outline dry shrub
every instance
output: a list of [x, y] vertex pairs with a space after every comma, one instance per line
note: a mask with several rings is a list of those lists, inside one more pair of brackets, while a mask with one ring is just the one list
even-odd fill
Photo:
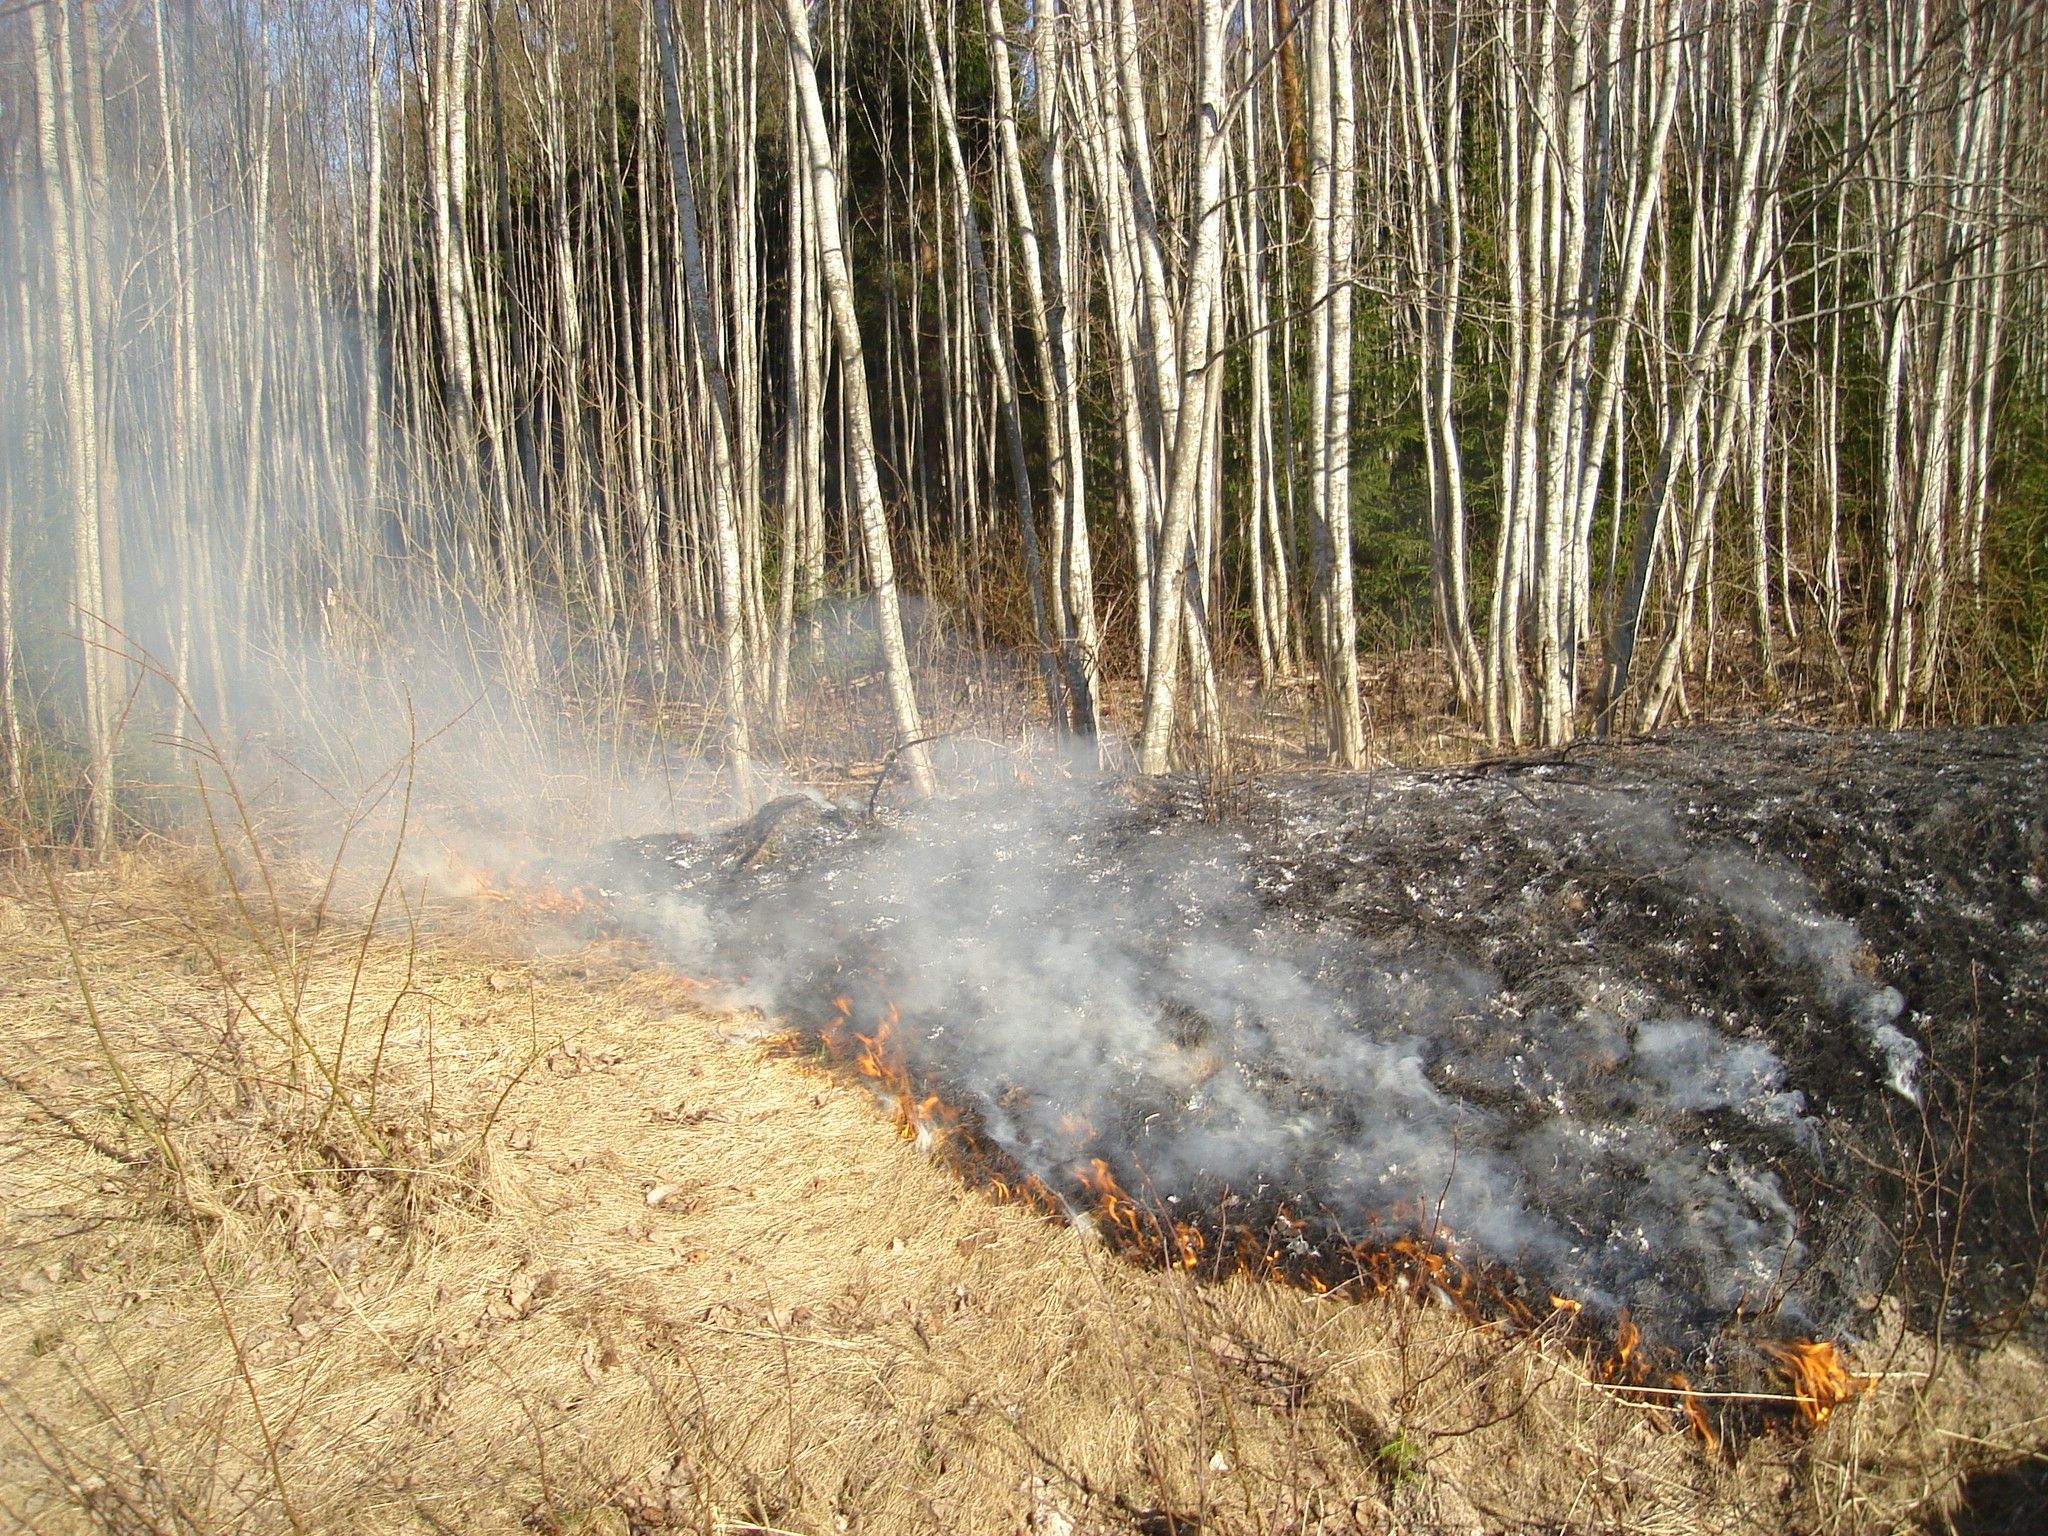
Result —
[[9, 967], [0, 981], [0, 1137], [9, 1173], [0, 1248], [0, 1516], [36, 1532], [477, 1531], [907, 1532], [1878, 1531], [1954, 1504], [1958, 1473], [2039, 1441], [2039, 1363], [2016, 1346], [1974, 1364], [1952, 1354], [1929, 1386], [1923, 1347], [1893, 1330], [1884, 1380], [1811, 1439], [1765, 1439], [1724, 1464], [1654, 1410], [1584, 1379], [1583, 1364], [1539, 1334], [1516, 1337], [1395, 1298], [1348, 1305], [1245, 1279], [1214, 1284], [1117, 1262], [1082, 1231], [983, 1200], [896, 1136], [863, 1090], [776, 1051], [772, 1022], [706, 1009], [703, 990], [612, 939], [562, 935], [544, 960], [506, 912], [407, 911], [377, 930], [283, 904], [267, 919], [217, 870], [159, 854], [93, 874], [21, 880], [0, 903]]

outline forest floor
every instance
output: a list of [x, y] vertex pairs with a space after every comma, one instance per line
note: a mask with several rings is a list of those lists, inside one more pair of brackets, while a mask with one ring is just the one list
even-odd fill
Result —
[[914, 1532], [1840, 1532], [2001, 1530], [2042, 1497], [2043, 1368], [2024, 1346], [1944, 1352], [1890, 1322], [1851, 1363], [1873, 1374], [1860, 1398], [1822, 1424], [1710, 1452], [1657, 1409], [1598, 1382], [1573, 1346], [1389, 1299], [1341, 1303], [1247, 1277], [1212, 1283], [1123, 1263], [1083, 1231], [976, 1194], [904, 1140], [862, 1087], [791, 1051], [770, 1020], [706, 1008], [701, 989], [636, 947], [494, 903], [445, 901], [375, 924], [322, 909], [318, 876], [273, 869], [277, 898], [258, 912], [210, 862], [165, 848], [73, 874], [16, 873], [0, 897], [0, 1167], [0, 1523], [35, 1532], [473, 1531]]

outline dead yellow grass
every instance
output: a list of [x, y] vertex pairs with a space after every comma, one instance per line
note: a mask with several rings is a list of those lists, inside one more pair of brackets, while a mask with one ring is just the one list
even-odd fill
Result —
[[1244, 1280], [1216, 1286], [1124, 1265], [1079, 1231], [983, 1200], [898, 1139], [862, 1090], [771, 1049], [766, 1022], [707, 1013], [692, 986], [608, 941], [542, 951], [462, 911], [366, 936], [359, 924], [253, 923], [204, 868], [159, 856], [46, 883], [25, 875], [0, 898], [0, 1189], [0, 1518], [33, 1532], [488, 1531], [902, 1532], [1867, 1531], [1906, 1527], [1951, 1500], [1958, 1472], [2039, 1443], [2038, 1364], [2015, 1349], [1923, 1382], [1925, 1349], [1901, 1339], [1874, 1394], [1807, 1442], [1764, 1440], [1725, 1466], [1639, 1405], [1583, 1380], [1568, 1354], [1399, 1302], [1343, 1305]]

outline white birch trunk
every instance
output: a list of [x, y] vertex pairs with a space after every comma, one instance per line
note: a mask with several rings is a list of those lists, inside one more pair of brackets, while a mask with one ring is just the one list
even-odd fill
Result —
[[916, 793], [929, 796], [935, 786], [903, 634], [891, 543], [879, 480], [867, 386], [865, 358], [842, 233], [838, 174], [819, 90], [806, 0], [778, 0], [797, 90], [806, 166], [812, 185], [812, 235], [841, 358], [841, 392], [845, 405], [846, 445], [874, 602], [876, 627], [896, 735], [895, 750], [901, 754]]

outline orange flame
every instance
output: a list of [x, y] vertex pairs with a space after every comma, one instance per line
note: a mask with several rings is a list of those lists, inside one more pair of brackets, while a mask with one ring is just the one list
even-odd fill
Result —
[[1077, 1144], [1084, 1144], [1096, 1138], [1097, 1129], [1087, 1117], [1073, 1110], [1068, 1110], [1061, 1113], [1056, 1122], [1061, 1132]]
[[[1236, 1200], [1224, 1191], [1221, 1226], [1208, 1230], [1126, 1190], [1107, 1158], [1090, 1154], [1073, 1161], [1068, 1174], [1080, 1196], [1070, 1202], [981, 1138], [963, 1113], [934, 1092], [919, 1092], [901, 1045], [899, 1008], [888, 1004], [869, 1033], [853, 1029], [854, 1001], [844, 996], [832, 999], [833, 1015], [819, 1034], [830, 1057], [854, 1069], [887, 1105], [900, 1136], [930, 1151], [940, 1147], [960, 1176], [998, 1201], [1019, 1204], [1054, 1220], [1086, 1210], [1111, 1246], [1168, 1267], [1192, 1271], [1205, 1265], [1213, 1277], [1244, 1274], [1311, 1289], [1319, 1295], [1400, 1294], [1474, 1318], [1505, 1317], [1531, 1331], [1547, 1323], [1570, 1337], [1587, 1337], [1581, 1300], [1548, 1293], [1549, 1314], [1539, 1314], [1509, 1271], [1488, 1262], [1467, 1263], [1452, 1252], [1452, 1234], [1431, 1218], [1425, 1230], [1390, 1236], [1377, 1229], [1382, 1215], [1371, 1214], [1372, 1234], [1317, 1250], [1308, 1243], [1311, 1224], [1281, 1204], [1265, 1226], [1233, 1225], [1228, 1212]], [[1612, 1382], [1645, 1388], [1667, 1406], [1675, 1396], [1686, 1426], [1711, 1453], [1722, 1440], [1671, 1351], [1645, 1344], [1641, 1331], [1625, 1309], [1616, 1322], [1611, 1352], [1597, 1369]], [[1817, 1426], [1862, 1388], [1832, 1343], [1795, 1342], [1760, 1346], [1783, 1370], [1803, 1421]], [[1068, 1110], [1056, 1123], [1083, 1152], [1100, 1134], [1084, 1115]], [[1394, 1206], [1385, 1216], [1410, 1228], [1432, 1215], [1413, 1202]]]
[[530, 914], [562, 917], [595, 914], [603, 910], [601, 902], [576, 885], [565, 891], [546, 880], [531, 880], [519, 869], [496, 872], [479, 867], [443, 845], [447, 871], [477, 900], [508, 905]]
[[1673, 1372], [1670, 1379], [1673, 1386], [1682, 1393], [1681, 1404], [1690, 1428], [1710, 1454], [1719, 1450], [1721, 1442], [1719, 1435], [1708, 1419], [1685, 1374]]
[[1139, 1206], [1123, 1189], [1105, 1160], [1097, 1156], [1075, 1169], [1075, 1179], [1094, 1200], [1096, 1213], [1108, 1226], [1141, 1241], [1145, 1234], [1139, 1218]]
[[1794, 1341], [1781, 1343], [1767, 1341], [1760, 1346], [1763, 1353], [1777, 1362], [1806, 1421], [1817, 1426], [1826, 1421], [1836, 1407], [1857, 1397], [1865, 1383], [1850, 1372], [1840, 1351], [1832, 1342]]
[[833, 999], [834, 1015], [820, 1034], [828, 1054], [849, 1062], [888, 1104], [900, 1138], [917, 1143], [921, 1151], [933, 1151], [959, 1118], [959, 1112], [934, 1093], [917, 1091], [895, 1032], [902, 1019], [898, 1007], [890, 1004], [871, 1033], [863, 1034], [851, 1028], [852, 1001], [845, 996]]
[[1617, 1322], [1614, 1353], [1607, 1365], [1607, 1373], [1615, 1380], [1641, 1383], [1647, 1375], [1645, 1364], [1638, 1354], [1641, 1343], [1641, 1334], [1628, 1311], [1624, 1308]]

